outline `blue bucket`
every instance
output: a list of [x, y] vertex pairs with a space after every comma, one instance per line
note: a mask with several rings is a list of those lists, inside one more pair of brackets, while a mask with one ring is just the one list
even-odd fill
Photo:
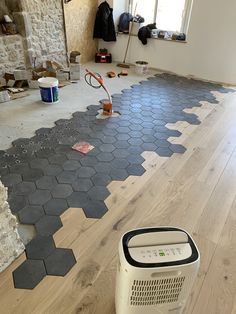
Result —
[[47, 103], [57, 103], [59, 100], [59, 94], [58, 81], [56, 78], [50, 77], [44, 77], [46, 78], [41, 78], [38, 80], [39, 84], [40, 91], [42, 102]]

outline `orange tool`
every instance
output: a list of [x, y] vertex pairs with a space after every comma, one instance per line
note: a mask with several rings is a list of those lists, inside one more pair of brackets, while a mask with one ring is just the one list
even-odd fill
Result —
[[[104, 84], [104, 81], [102, 77], [99, 73], [95, 73], [90, 71], [87, 69], [86, 68], [85, 80], [88, 85], [96, 89], [98, 89], [102, 87], [105, 91], [108, 97], [108, 99], [102, 101], [103, 109], [103, 115], [107, 115], [108, 116], [112, 115], [112, 99], [110, 94], [108, 90]], [[98, 82], [98, 85], [95, 85], [92, 80], [93, 79]]]

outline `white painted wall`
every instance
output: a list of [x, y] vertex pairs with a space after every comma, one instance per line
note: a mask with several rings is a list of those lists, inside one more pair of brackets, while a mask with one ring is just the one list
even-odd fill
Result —
[[[187, 43], [170, 42], [154, 39], [149, 39], [146, 47], [139, 41], [137, 37], [132, 37], [131, 44], [128, 55], [127, 62], [134, 62], [138, 60], [144, 60], [148, 61], [151, 67], [173, 72], [182, 75], [190, 75], [204, 79], [232, 84], [236, 84], [236, 51], [235, 26], [236, 0], [230, 0], [225, 1], [220, 0], [193, 0], [193, 7], [188, 34]], [[113, 55], [113, 60], [118, 61], [123, 61], [125, 49], [128, 37], [127, 35], [119, 35], [117, 43], [110, 43], [100, 42], [100, 47], [106, 47]], [[126, 10], [125, 0], [113, 0], [114, 16], [117, 16]]]

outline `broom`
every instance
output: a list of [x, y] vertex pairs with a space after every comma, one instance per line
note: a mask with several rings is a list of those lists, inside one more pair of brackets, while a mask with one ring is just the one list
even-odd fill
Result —
[[[130, 43], [131, 37], [132, 32], [134, 23], [133, 19], [132, 18], [130, 30], [129, 32], [127, 45], [125, 53], [124, 59], [122, 63], [117, 64], [118, 67], [126, 68], [130, 68], [130, 64], [129, 66], [126, 62], [126, 59]], [[136, 15], [137, 3], [136, 3], [134, 12], [134, 16]]]

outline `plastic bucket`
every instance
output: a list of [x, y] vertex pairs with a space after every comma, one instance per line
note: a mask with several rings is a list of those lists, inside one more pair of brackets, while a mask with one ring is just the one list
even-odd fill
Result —
[[135, 66], [135, 72], [140, 75], [144, 75], [148, 73], [148, 62], [144, 61], [136, 61]]
[[46, 78], [42, 78], [38, 79], [38, 80], [40, 91], [42, 102], [47, 103], [57, 103], [59, 100], [59, 94], [58, 81], [56, 78], [50, 77], [44, 77]]

